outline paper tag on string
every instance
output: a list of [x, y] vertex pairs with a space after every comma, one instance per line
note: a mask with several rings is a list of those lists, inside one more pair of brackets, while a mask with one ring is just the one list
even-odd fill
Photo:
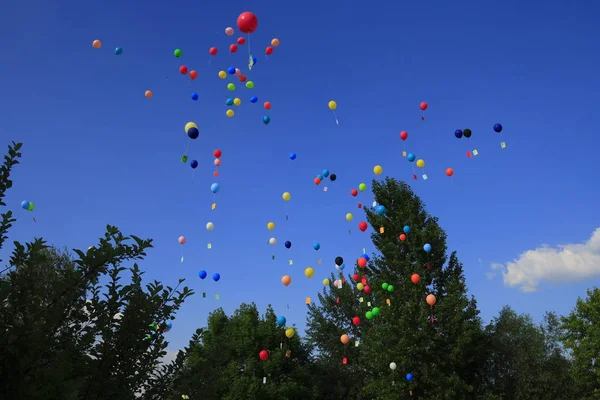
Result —
[[364, 298], [362, 297], [360, 297], [359, 300], [360, 303], [364, 302]]
[[478, 150], [473, 150], [473, 156], [477, 156], [478, 154]]
[[360, 343], [359, 339], [358, 341], [357, 339], [355, 342], [355, 347], [359, 347]]
[[340, 299], [338, 296], [336, 299], [336, 304], [338, 304], [340, 300]]
[[182, 256], [180, 261], [181, 261], [182, 264], [184, 261], [184, 257]]
[[384, 234], [385, 230], [384, 227], [380, 227], [379, 232], [380, 234]]
[[266, 384], [267, 378], [265, 377], [263, 377], [263, 384]]
[[327, 190], [329, 189], [325, 186], [323, 190], [325, 192], [329, 191]]
[[428, 178], [429, 177], [425, 174], [422, 175], [423, 180], [427, 180]]
[[369, 302], [371, 301], [367, 302], [367, 306], [370, 307], [371, 307], [371, 302]]
[[291, 355], [291, 350], [287, 350], [285, 354], [285, 356], [289, 358]]
[[506, 143], [505, 142], [501, 142], [501, 148], [506, 148]]
[[272, 255], [272, 260], [275, 260], [275, 255]]
[[308, 297], [306, 299], [306, 305], [309, 305], [311, 303], [311, 299], [312, 298]]
[[405, 151], [403, 151], [402, 154], [403, 157], [406, 157], [407, 156], [407, 152]]
[[283, 344], [284, 343], [280, 342], [280, 349], [283, 349]]
[[320, 257], [317, 261], [318, 264], [322, 264], [322, 260]]
[[338, 284], [337, 287], [338, 289], [342, 289], [342, 280], [338, 280]]
[[414, 180], [418, 180], [418, 178], [416, 174], [413, 174], [413, 176]]
[[290, 258], [289, 263], [290, 266], [293, 265], [293, 259], [292, 261]]
[[344, 357], [342, 360], [342, 364], [345, 365], [346, 365], [348, 360], [347, 357]]
[[389, 306], [391, 306], [391, 302], [389, 298], [387, 299], [386, 300], [386, 304]]
[[213, 211], [214, 210], [216, 209], [216, 203], [213, 203], [211, 207]]
[[366, 248], [363, 248], [362, 250], [363, 254], [366, 254]]
[[212, 248], [212, 244], [210, 243], [208, 243], [207, 246], [208, 249], [211, 249]]
[[219, 300], [220, 299], [220, 295], [218, 294], [216, 294], [215, 297], [216, 300]]
[[184, 163], [186, 163], [188, 161], [188, 157], [187, 155], [183, 155], [181, 158], [181, 162]]

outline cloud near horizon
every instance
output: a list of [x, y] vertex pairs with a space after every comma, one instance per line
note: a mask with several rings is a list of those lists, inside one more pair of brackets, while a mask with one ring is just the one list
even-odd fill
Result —
[[523, 252], [518, 258], [505, 264], [494, 263], [490, 265], [493, 271], [487, 273], [489, 278], [495, 276], [495, 271], [501, 271], [505, 285], [511, 287], [520, 287], [523, 292], [536, 292], [541, 282], [558, 283], [576, 282], [600, 276], [600, 228], [597, 228], [592, 234], [589, 240], [583, 243], [558, 245], [554, 248], [544, 245], [536, 249]]

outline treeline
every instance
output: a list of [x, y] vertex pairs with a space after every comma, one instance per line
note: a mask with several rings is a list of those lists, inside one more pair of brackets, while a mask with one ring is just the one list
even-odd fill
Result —
[[[0, 277], [0, 399], [226, 399], [237, 400], [304, 399], [466, 399], [547, 400], [600, 399], [600, 369], [596, 363], [600, 353], [600, 290], [593, 288], [565, 318], [547, 312], [541, 325], [505, 306], [489, 324], [482, 324], [475, 299], [468, 295], [462, 266], [456, 254], [447, 250], [445, 233], [406, 184], [389, 178], [382, 182], [372, 182], [376, 206], [365, 210], [377, 254], [361, 256], [356, 260], [335, 259], [341, 273], [333, 275], [319, 296], [319, 301], [308, 306], [306, 335], [302, 336], [270, 307], [262, 316], [254, 304], [243, 304], [229, 317], [220, 308], [209, 315], [206, 326], [197, 330], [186, 347], [168, 364], [160, 363], [168, 344], [165, 333], [191, 291], [180, 281], [172, 288], [155, 281], [143, 284], [139, 265], [153, 241], [125, 235], [111, 225], [95, 246], [71, 252], [51, 247], [41, 239], [15, 244]], [[0, 206], [5, 208], [4, 195], [11, 186], [10, 171], [19, 163], [21, 144], [12, 143], [0, 169]], [[5, 243], [14, 220], [11, 210], [3, 212], [0, 223], [0, 249]]]

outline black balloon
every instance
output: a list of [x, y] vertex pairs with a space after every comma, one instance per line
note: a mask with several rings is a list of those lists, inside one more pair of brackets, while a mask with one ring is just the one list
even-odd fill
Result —
[[468, 129], [464, 129], [463, 132], [464, 137], [469, 138], [471, 137], [472, 133], [472, 131], [471, 130], [467, 128]]
[[333, 181], [335, 181], [337, 177], [336, 176], [335, 174], [331, 174], [330, 176], [330, 180]]
[[343, 263], [343, 258], [339, 256], [335, 258], [335, 263], [337, 266], [341, 266]]

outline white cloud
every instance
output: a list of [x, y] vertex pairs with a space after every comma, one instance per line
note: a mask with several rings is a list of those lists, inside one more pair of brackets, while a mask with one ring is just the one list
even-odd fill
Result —
[[176, 359], [177, 355], [179, 352], [179, 350], [171, 350], [167, 349], [166, 352], [165, 356], [160, 359], [161, 363], [168, 364]]
[[492, 270], [502, 270], [504, 284], [511, 287], [520, 287], [523, 292], [535, 292], [542, 281], [553, 283], [575, 282], [600, 276], [600, 228], [597, 228], [586, 242], [577, 244], [569, 244], [559, 245], [555, 248], [544, 245], [536, 249], [524, 252], [516, 259], [504, 265], [495, 263], [491, 265]]

